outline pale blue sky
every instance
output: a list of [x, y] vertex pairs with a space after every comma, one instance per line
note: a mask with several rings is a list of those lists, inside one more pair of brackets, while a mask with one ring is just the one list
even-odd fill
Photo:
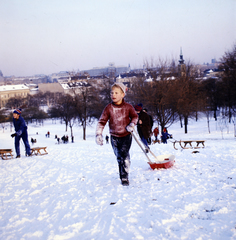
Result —
[[164, 59], [179, 59], [180, 47], [182, 47], [184, 58], [195, 63], [211, 62], [212, 57], [218, 59], [236, 43], [236, 0], [124, 0], [0, 0], [0, 68], [5, 76], [10, 75], [18, 76], [40, 74], [49, 74], [61, 71], [73, 71], [89, 69], [95, 67], [107, 66], [109, 62], [114, 62], [117, 66], [130, 64], [132, 69], [142, 66], [144, 61], [152, 59], [156, 60], [160, 57]]

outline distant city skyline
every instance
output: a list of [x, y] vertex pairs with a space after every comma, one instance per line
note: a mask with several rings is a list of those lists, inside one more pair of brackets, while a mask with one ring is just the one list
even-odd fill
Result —
[[92, 0], [87, 1], [65, 0], [24, 0], [20, 1], [14, 0], [0, 0], [0, 69], [4, 75], [27, 76], [39, 74], [47, 75], [62, 71], [79, 71], [106, 66], [112, 61], [117, 66], [126, 66], [130, 65], [132, 69], [142, 67], [144, 62], [154, 60], [155, 63], [159, 58], [178, 61], [181, 46], [184, 58], [196, 64], [211, 63], [212, 58], [218, 60], [236, 44], [236, 0], [230, 0], [171, 0], [167, 1], [155, 0], [102, 0], [98, 1]]

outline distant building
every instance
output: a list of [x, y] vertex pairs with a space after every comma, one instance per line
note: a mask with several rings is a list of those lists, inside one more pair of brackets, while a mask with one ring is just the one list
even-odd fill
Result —
[[178, 68], [178, 75], [181, 76], [185, 75], [186, 70], [186, 66], [184, 62], [182, 51], [182, 47], [180, 50], [180, 56]]
[[48, 82], [48, 77], [45, 75], [36, 75], [32, 76], [24, 76], [20, 77], [10, 76], [4, 77], [4, 84], [11, 84], [15, 85], [20, 84], [33, 84], [44, 83]]
[[132, 85], [136, 80], [137, 82], [137, 79], [145, 78], [146, 76], [146, 74], [142, 72], [138, 71], [140, 72], [132, 72], [121, 74], [120, 74], [115, 78], [115, 82], [122, 82], [128, 89], [132, 87]]
[[63, 82], [68, 81], [68, 80], [70, 76], [70, 72], [66, 71], [62, 71], [58, 73], [54, 73], [50, 75], [49, 76], [49, 82], [53, 83], [56, 82]]
[[84, 88], [91, 87], [91, 83], [90, 85], [87, 81], [70, 81], [72, 82], [62, 83], [61, 85], [64, 90], [65, 95], [66, 94], [69, 94], [73, 96], [76, 94], [80, 94]]
[[92, 85], [85, 81], [67, 81], [69, 82], [59, 83], [55, 83], [57, 82], [51, 83], [39, 84], [38, 87], [39, 92], [46, 93], [46, 92], [57, 93], [63, 93], [72, 95], [77, 94], [79, 94], [81, 91], [82, 87], [89, 87]]
[[203, 80], [207, 80], [206, 79], [212, 78], [216, 79], [221, 78], [222, 75], [224, 71], [221, 69], [221, 70], [217, 68], [215, 69], [208, 69], [204, 70], [204, 75]]
[[128, 72], [130, 73], [126, 73], [120, 74], [117, 76], [115, 81], [118, 82], [132, 82], [136, 80], [138, 78], [143, 78], [145, 77], [145, 73], [141, 72]]
[[6, 85], [0, 86], [0, 108], [6, 107], [5, 106], [7, 102], [10, 98], [19, 97], [26, 98], [28, 95], [30, 91], [29, 87], [23, 84], [18, 84], [20, 85]]
[[38, 91], [43, 93], [50, 92], [54, 93], [59, 92], [64, 93], [64, 90], [60, 83], [55, 82], [53, 83], [42, 83], [38, 84]]
[[130, 66], [127, 67], [123, 66], [118, 66], [116, 67], [114, 63], [110, 63], [109, 66], [105, 67], [98, 67], [91, 69], [85, 70], [83, 70], [79, 73], [83, 75], [83, 74], [88, 73], [91, 77], [96, 76], [102, 75], [113, 76], [119, 75], [119, 74], [128, 72], [130, 70]]

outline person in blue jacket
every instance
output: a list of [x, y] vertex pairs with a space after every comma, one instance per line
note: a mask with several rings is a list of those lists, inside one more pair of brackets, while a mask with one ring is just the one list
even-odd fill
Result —
[[170, 135], [165, 127], [162, 132], [162, 134], [161, 138], [163, 143], [166, 144], [167, 144], [167, 140], [170, 136], [171, 138], [171, 133]]
[[15, 129], [15, 133], [10, 135], [12, 138], [15, 137], [15, 144], [16, 158], [20, 158], [20, 140], [22, 137], [25, 147], [27, 157], [31, 155], [31, 151], [30, 146], [28, 140], [28, 136], [27, 127], [23, 118], [21, 115], [21, 109], [17, 109], [13, 111], [13, 124]]

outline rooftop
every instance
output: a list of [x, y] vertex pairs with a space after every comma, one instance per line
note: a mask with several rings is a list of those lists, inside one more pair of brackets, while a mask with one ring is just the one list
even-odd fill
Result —
[[17, 84], [19, 85], [6, 85], [0, 86], [0, 91], [11, 91], [16, 90], [29, 89], [26, 85], [22, 84]]

